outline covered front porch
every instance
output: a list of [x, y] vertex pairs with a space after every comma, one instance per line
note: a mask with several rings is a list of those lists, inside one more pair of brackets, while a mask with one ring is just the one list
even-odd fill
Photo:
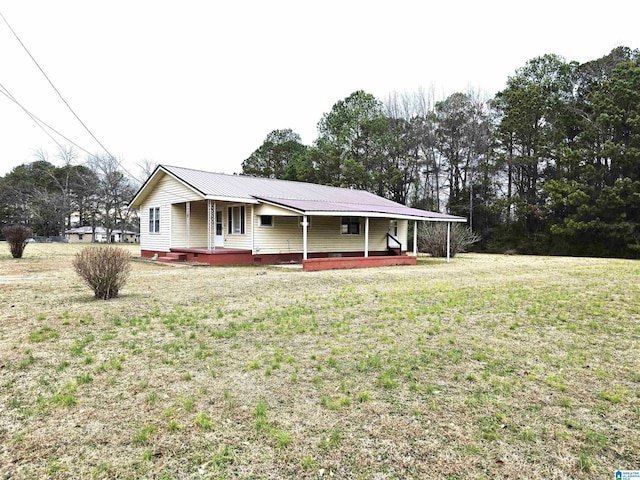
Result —
[[343, 212], [332, 214], [310, 215], [273, 205], [259, 204], [239, 204], [231, 202], [204, 200], [171, 205], [171, 240], [170, 253], [163, 257], [217, 265], [235, 265], [239, 264], [268, 265], [294, 263], [301, 263], [305, 271], [396, 265], [415, 265], [418, 252], [417, 241], [417, 227], [420, 220], [413, 220], [413, 243], [408, 238], [408, 219], [373, 213], [369, 215], [344, 216]]

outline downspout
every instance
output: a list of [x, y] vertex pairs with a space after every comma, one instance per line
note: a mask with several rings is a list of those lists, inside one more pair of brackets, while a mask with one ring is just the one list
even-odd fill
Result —
[[186, 231], [187, 229], [186, 236], [186, 247], [190, 249], [190, 202], [186, 202]]
[[212, 239], [212, 235], [211, 214], [211, 202], [208, 198], [207, 203], [207, 228], [208, 238], [207, 249], [209, 250], [211, 249]]

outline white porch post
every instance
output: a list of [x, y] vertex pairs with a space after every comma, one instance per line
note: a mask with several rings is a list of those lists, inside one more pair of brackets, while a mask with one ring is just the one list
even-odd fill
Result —
[[304, 215], [302, 224], [303, 230], [303, 260], [307, 260], [308, 258], [308, 219], [307, 215]]
[[254, 226], [255, 222], [254, 207], [253, 203], [251, 206], [251, 228], [252, 230], [251, 235], [251, 239], [252, 255], [255, 255], [255, 238], [254, 234], [255, 230]]
[[212, 245], [212, 227], [211, 216], [212, 218], [211, 211], [211, 202], [208, 198], [207, 203], [207, 230], [208, 236], [207, 245], [207, 249], [210, 250]]
[[365, 217], [365, 237], [364, 252], [364, 256], [365, 258], [369, 256], [369, 217]]
[[169, 204], [168, 206], [169, 214], [169, 248], [173, 247], [173, 237], [172, 233], [173, 227], [172, 229], [173, 215], [172, 211], [173, 209], [173, 204]]
[[414, 224], [413, 249], [413, 255], [417, 257], [418, 256], [417, 239], [418, 228], [418, 224], [417, 220], [414, 220]]
[[187, 248], [190, 248], [190, 202], [186, 202], [186, 238]]
[[450, 241], [451, 227], [451, 223], [449, 222], [447, 222], [447, 262], [451, 261], [450, 260]]
[[217, 249], [216, 248], [215, 242], [215, 238], [217, 230], [217, 212], [216, 203], [214, 200], [213, 207], [213, 250]]

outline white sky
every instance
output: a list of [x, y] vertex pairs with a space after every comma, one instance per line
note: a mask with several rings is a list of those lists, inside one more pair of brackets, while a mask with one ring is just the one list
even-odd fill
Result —
[[[503, 88], [508, 77], [532, 58], [551, 52], [581, 62], [599, 58], [618, 45], [640, 48], [640, 3], [636, 0], [473, 1], [332, 1], [277, 0], [240, 2], [132, 0], [88, 1], [84, 0], [0, 1], [0, 10], [65, 99], [106, 148], [137, 175], [136, 163], [145, 158], [155, 162], [226, 173], [240, 172], [242, 163], [273, 129], [290, 128], [300, 134], [304, 143], [311, 144], [316, 137], [318, 120], [337, 102], [360, 88], [382, 100], [391, 92], [413, 92], [434, 87], [437, 99], [471, 88], [485, 92], [490, 97]], [[101, 149], [74, 118], [0, 18], [0, 83], [26, 108], [91, 153]], [[19, 164], [34, 160], [33, 151], [42, 147], [54, 155], [56, 146], [20, 108], [0, 94], [0, 176]]]

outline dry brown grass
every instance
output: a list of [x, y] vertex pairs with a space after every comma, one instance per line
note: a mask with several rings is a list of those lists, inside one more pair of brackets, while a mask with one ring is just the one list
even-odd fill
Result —
[[28, 245], [23, 260], [13, 260], [0, 243], [0, 478], [316, 478], [320, 477], [376, 479], [409, 478], [611, 478], [617, 468], [640, 468], [640, 354], [640, 263], [621, 260], [475, 255], [460, 255], [452, 263], [422, 258], [418, 266], [309, 273], [269, 268], [264, 276], [254, 267], [176, 268], [136, 261], [129, 281], [116, 299], [100, 302], [73, 271], [70, 260], [82, 245]]

